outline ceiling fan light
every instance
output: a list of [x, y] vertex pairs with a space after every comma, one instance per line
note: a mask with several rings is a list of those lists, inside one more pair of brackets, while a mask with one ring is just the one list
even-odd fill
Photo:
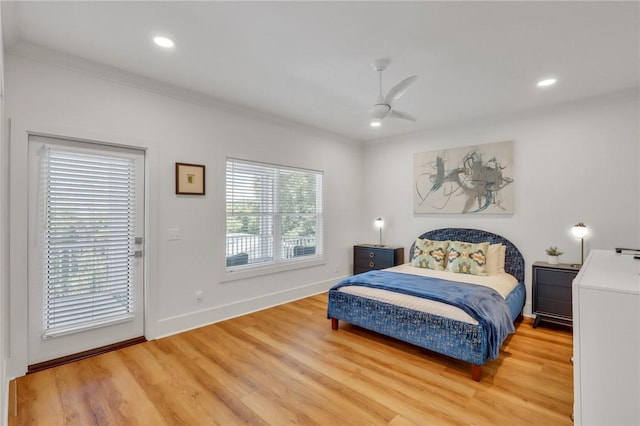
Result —
[[540, 80], [537, 84], [538, 87], [545, 87], [550, 86], [555, 84], [557, 80], [554, 78], [548, 78], [546, 79]]
[[157, 36], [153, 38], [154, 43], [159, 46], [165, 48], [171, 48], [175, 45], [174, 41], [166, 37], [161, 36]]
[[372, 119], [370, 123], [370, 126], [376, 128], [381, 126], [381, 120], [379, 119]]
[[369, 111], [370, 116], [371, 115], [372, 119], [376, 119], [381, 120], [389, 113], [391, 109], [390, 105], [382, 103], [377, 103], [379, 104], [375, 104]]

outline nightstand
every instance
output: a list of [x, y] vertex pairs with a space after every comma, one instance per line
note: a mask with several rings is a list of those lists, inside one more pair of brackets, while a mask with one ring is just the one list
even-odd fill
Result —
[[354, 246], [354, 275], [371, 270], [377, 270], [392, 267], [404, 263], [404, 248], [402, 247], [379, 246], [379, 245], [360, 244]]
[[533, 313], [537, 315], [532, 327], [537, 327], [541, 320], [563, 325], [572, 326], [572, 284], [573, 280], [579, 272], [580, 268], [567, 264], [560, 264], [554, 265], [544, 262], [535, 262], [532, 267], [533, 275], [532, 293], [533, 299]]

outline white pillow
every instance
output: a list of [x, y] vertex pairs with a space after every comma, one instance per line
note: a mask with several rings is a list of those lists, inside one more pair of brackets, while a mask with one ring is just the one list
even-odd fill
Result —
[[498, 266], [498, 271], [501, 273], [505, 273], [506, 246], [505, 245], [501, 245], [500, 252], [500, 256]]
[[505, 272], [504, 267], [506, 252], [506, 248], [503, 244], [497, 243], [499, 244], [490, 244], [487, 255], [487, 263], [486, 272], [490, 275], [492, 275]]

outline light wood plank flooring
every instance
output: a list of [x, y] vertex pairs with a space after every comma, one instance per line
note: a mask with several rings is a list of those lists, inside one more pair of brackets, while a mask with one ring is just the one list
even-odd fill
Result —
[[169, 337], [141, 344], [19, 378], [10, 387], [9, 425], [210, 425], [260, 424], [377, 425], [571, 425], [572, 395], [572, 336], [570, 330], [541, 327], [533, 329], [529, 320], [525, 320], [503, 346], [499, 359], [484, 365], [481, 383], [471, 380], [468, 365], [341, 322], [339, 331], [332, 331], [326, 316], [326, 293]]

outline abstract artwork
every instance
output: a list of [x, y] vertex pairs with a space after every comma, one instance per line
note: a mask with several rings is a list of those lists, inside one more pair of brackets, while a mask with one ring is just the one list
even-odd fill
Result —
[[414, 213], [452, 213], [475, 214], [513, 214], [513, 141], [507, 141], [466, 147], [418, 153], [414, 154]]

